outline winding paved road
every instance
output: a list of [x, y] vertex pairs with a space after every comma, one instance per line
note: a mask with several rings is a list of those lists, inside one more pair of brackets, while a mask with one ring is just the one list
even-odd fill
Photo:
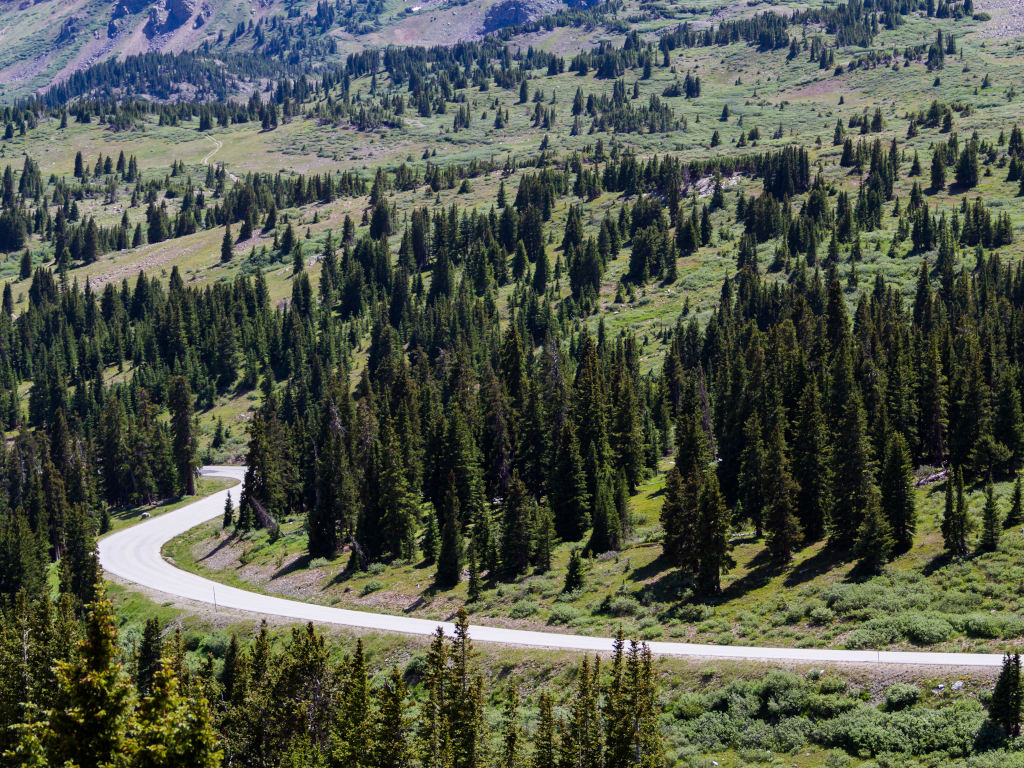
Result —
[[[395, 633], [431, 635], [439, 624], [449, 635], [453, 630], [453, 624], [417, 618], [343, 609], [264, 595], [220, 584], [173, 566], [162, 557], [161, 548], [166, 542], [196, 526], [222, 515], [227, 493], [227, 489], [108, 536], [99, 542], [99, 559], [104, 571], [122, 579], [168, 595], [255, 614]], [[781, 648], [697, 644], [658, 641], [648, 643], [653, 654], [769, 661], [840, 663], [868, 665], [937, 665], [949, 667], [999, 667], [1001, 655], [989, 654]], [[478, 625], [470, 627], [473, 641], [531, 647], [607, 652], [613, 647], [611, 638], [520, 630]], [[205, 467], [202, 474], [242, 480], [245, 469], [241, 467]], [[232, 491], [237, 502], [240, 489], [237, 485]]]

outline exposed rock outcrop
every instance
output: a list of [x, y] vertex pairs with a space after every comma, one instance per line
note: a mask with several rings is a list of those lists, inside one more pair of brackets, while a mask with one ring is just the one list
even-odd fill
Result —
[[55, 44], [59, 45], [74, 39], [79, 30], [78, 26], [79, 18], [76, 16], [70, 16], [64, 21], [58, 34], [55, 40]]
[[166, 6], [168, 13], [167, 22], [175, 28], [180, 27], [191, 19], [198, 6], [197, 0], [166, 0]]
[[[149, 17], [144, 27], [144, 34], [151, 39], [178, 29], [189, 22], [196, 13], [199, 4], [198, 0], [166, 0], [162, 6], [150, 6]], [[202, 26], [203, 20], [201, 14], [196, 20], [195, 27]], [[119, 0], [119, 4], [139, 2], [141, 0]]]
[[114, 6], [112, 18], [116, 20], [126, 16], [136, 14], [147, 8], [150, 4], [150, 0], [117, 0]]
[[560, 4], [557, 0], [501, 0], [488, 9], [483, 25], [483, 33], [489, 33], [502, 28], [536, 20], [557, 10]]

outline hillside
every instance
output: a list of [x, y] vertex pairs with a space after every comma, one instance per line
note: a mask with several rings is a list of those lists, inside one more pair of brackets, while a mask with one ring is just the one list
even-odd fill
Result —
[[[53, 83], [63, 83], [73, 74], [109, 60], [147, 53], [176, 53], [202, 50], [224, 55], [245, 54], [255, 49], [251, 36], [272, 25], [295, 26], [298, 19], [316, 19], [310, 35], [320, 49], [314, 65], [338, 59], [341, 54], [388, 45], [443, 45], [474, 39], [505, 27], [533, 21], [567, 7], [556, 0], [470, 0], [466, 2], [440, 2], [406, 3], [399, 0], [374, 0], [368, 3], [323, 3], [319, 13], [317, 2], [225, 0], [86, 0], [0, 3], [0, 99], [42, 92]], [[321, 17], [329, 7], [329, 20]]]
[[[0, 7], [0, 307], [0, 752], [41, 756], [18, 764], [73, 766], [68, 703], [99, 679], [119, 704], [90, 765], [150, 766], [141, 756], [175, 750], [155, 711], [179, 723], [203, 754], [176, 764], [270, 766], [364, 765], [368, 768], [541, 768], [694, 765], [1014, 766], [1019, 757], [1024, 527], [1024, 61], [1014, 5], [988, 0], [848, 0], [842, 3], [621, 0], [594, 4], [494, 0], [417, 4], [323, 2], [95, 7], [81, 2]], [[209, 579], [307, 602], [441, 620], [637, 639], [599, 667], [490, 648], [478, 684], [465, 637], [405, 650], [396, 638], [363, 638], [383, 655], [367, 666], [360, 646], [310, 628], [255, 629], [240, 617], [101, 581], [96, 538], [214, 490], [195, 470], [213, 462], [245, 465], [245, 485], [219, 517], [166, 544], [164, 555]], [[724, 645], [1008, 654], [1000, 677], [946, 670], [786, 669], [649, 660], [641, 642], [667, 638]]]

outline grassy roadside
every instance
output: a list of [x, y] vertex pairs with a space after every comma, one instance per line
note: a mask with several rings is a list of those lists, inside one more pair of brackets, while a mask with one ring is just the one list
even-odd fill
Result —
[[[448, 592], [434, 589], [432, 568], [418, 561], [376, 565], [364, 573], [348, 573], [344, 554], [333, 560], [307, 558], [302, 520], [287, 520], [276, 542], [264, 531], [240, 537], [222, 531], [219, 520], [200, 526], [167, 543], [163, 552], [180, 567], [217, 581], [253, 591], [347, 608], [446, 620], [465, 603], [474, 623], [607, 636], [621, 627], [626, 634], [648, 640], [673, 639], [729, 645], [749, 645], [994, 652], [1011, 648], [1024, 634], [1024, 599], [1019, 588], [1024, 531], [1004, 530], [997, 551], [950, 562], [943, 553], [940, 529], [943, 498], [942, 484], [919, 489], [916, 546], [888, 566], [882, 576], [861, 580], [849, 561], [838, 559], [819, 541], [800, 550], [789, 568], [778, 570], [765, 559], [763, 542], [742, 531], [735, 536], [735, 566], [724, 579], [722, 596], [707, 604], [694, 597], [684, 580], [661, 559], [659, 515], [662, 476], [647, 482], [633, 499], [634, 536], [630, 545], [621, 551], [586, 560], [586, 587], [568, 595], [562, 591], [566, 563], [575, 544], [558, 545], [548, 574], [531, 573], [511, 584], [485, 580], [481, 599], [466, 604], [466, 581]], [[978, 517], [984, 500], [981, 487], [969, 492], [969, 510]], [[997, 504], [1008, 507], [1011, 483], [996, 485]]]
[[[925, 732], [933, 742], [960, 746], [983, 719], [983, 704], [993, 683], [991, 670], [951, 670], [916, 667], [863, 668], [847, 665], [770, 664], [729, 660], [698, 660], [658, 657], [654, 662], [659, 688], [660, 727], [665, 735], [669, 763], [694, 768], [764, 766], [795, 768], [868, 768], [983, 764], [954, 762], [957, 755], [937, 752], [915, 759], [905, 752], [913, 751]], [[188, 666], [197, 670], [208, 664], [218, 675], [233, 634], [245, 645], [259, 629], [256, 621], [184, 611], [114, 585], [109, 590], [118, 611], [123, 659], [130, 670], [146, 618], [158, 617], [168, 639], [180, 629]], [[536, 727], [537, 694], [543, 689], [572, 692], [582, 654], [566, 651], [525, 649], [475, 644], [473, 666], [485, 679], [485, 716], [490, 733], [500, 734], [504, 685], [513, 680], [521, 689], [523, 726], [530, 732]], [[362, 640], [368, 668], [377, 683], [395, 666], [413, 687], [414, 702], [422, 694], [416, 690], [430, 639], [324, 627], [329, 655], [336, 660], [351, 652], [356, 636]], [[270, 626], [271, 646], [282, 652], [290, 642], [291, 628], [285, 623]], [[908, 739], [894, 750], [894, 737]], [[558, 713], [565, 717], [567, 704], [561, 704]], [[873, 751], [888, 744], [888, 754]], [[902, 735], [886, 738], [886, 729]]]
[[192, 503], [197, 500], [238, 484], [234, 479], [219, 477], [199, 476], [196, 481], [196, 494], [184, 496], [170, 501], [153, 505], [142, 505], [115, 511], [110, 517], [110, 527], [105, 536], [136, 524], [142, 520], [144, 515], [151, 517], [156, 517], [175, 510]]

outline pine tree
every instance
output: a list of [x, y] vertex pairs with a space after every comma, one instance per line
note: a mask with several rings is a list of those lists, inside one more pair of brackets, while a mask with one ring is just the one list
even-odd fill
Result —
[[229, 528], [234, 522], [234, 507], [230, 491], [226, 495], [223, 515], [222, 528], [225, 529]]
[[44, 743], [46, 732], [46, 724], [38, 715], [36, 706], [27, 702], [24, 706], [25, 716], [21, 722], [12, 723], [9, 727], [11, 737], [15, 740], [12, 748], [4, 751], [2, 756], [11, 768], [49, 768], [50, 764], [47, 759]]
[[577, 683], [572, 700], [568, 724], [560, 735], [559, 766], [598, 766], [602, 765], [601, 721], [599, 708], [600, 668], [599, 657], [595, 657], [592, 666], [589, 657], [584, 656], [577, 678]]
[[443, 628], [437, 627], [426, 656], [426, 669], [423, 675], [427, 696], [421, 711], [417, 742], [422, 764], [430, 768], [439, 768], [452, 765], [453, 758], [450, 727], [448, 716], [454, 686], [453, 671], [450, 662], [450, 652], [446, 643]]
[[696, 581], [701, 595], [712, 596], [720, 592], [720, 576], [734, 564], [730, 555], [731, 545], [729, 539], [729, 513], [720, 492], [716, 472], [710, 470], [705, 473], [705, 478], [699, 493], [697, 516], [697, 556], [699, 562]]
[[588, 552], [596, 554], [619, 549], [620, 544], [620, 535], [621, 529], [610, 485], [611, 479], [606, 471], [598, 470], [595, 489], [592, 499], [591, 516], [593, 524], [591, 536], [587, 545]]
[[859, 568], [868, 573], [878, 573], [891, 556], [894, 544], [890, 523], [882, 510], [878, 497], [877, 491], [873, 491], [864, 510], [861, 522], [858, 528], [854, 551], [858, 559]]
[[765, 468], [766, 457], [760, 416], [755, 410], [747, 419], [743, 427], [743, 448], [740, 456], [739, 495], [744, 514], [754, 522], [755, 534], [759, 539], [763, 534], [765, 498], [765, 484], [768, 478]]
[[366, 522], [371, 509], [376, 518], [373, 522], [375, 529], [372, 533], [366, 531], [360, 538], [365, 542], [374, 539], [381, 553], [385, 553], [392, 558], [411, 560], [415, 552], [416, 523], [419, 513], [416, 497], [408, 488], [406, 467], [403, 462], [403, 455], [390, 422], [384, 425], [380, 439], [375, 445], [373, 455], [374, 475], [380, 483], [376, 503], [364, 505], [369, 514], [363, 516]]
[[544, 294], [548, 285], [550, 267], [546, 249], [542, 242], [535, 263], [532, 285], [535, 292], [540, 295]]
[[1021, 687], [1021, 665], [1019, 653], [1015, 653], [1004, 656], [1002, 668], [994, 688], [988, 707], [990, 719], [1002, 729], [1007, 736], [1015, 739], [1020, 735], [1021, 727], [1022, 694]]
[[180, 684], [173, 667], [165, 660], [153, 678], [152, 691], [139, 705], [134, 733], [134, 751], [131, 758], [131, 768], [173, 768], [186, 765], [198, 768], [220, 768], [222, 755], [217, 745], [217, 735], [214, 730], [207, 701], [201, 693], [194, 691], [184, 694], [180, 692]]
[[985, 503], [982, 514], [982, 527], [980, 547], [983, 551], [995, 551], [998, 547], [1001, 528], [1000, 523], [1001, 517], [994, 496], [994, 488], [990, 479], [985, 488]]
[[131, 683], [121, 666], [113, 606], [102, 596], [91, 604], [83, 638], [77, 655], [73, 660], [58, 662], [56, 669], [56, 694], [46, 735], [47, 751], [52, 765], [71, 763], [80, 768], [103, 768], [126, 765], [129, 745], [128, 730], [132, 716], [133, 695]]
[[796, 512], [806, 541], [817, 541], [824, 535], [826, 522], [830, 515], [832, 485], [831, 466], [831, 446], [824, 414], [821, 407], [819, 390], [812, 379], [805, 387], [798, 405], [796, 435], [793, 446], [792, 474], [799, 488], [796, 497]]
[[173, 452], [175, 468], [177, 472], [179, 492], [183, 495], [195, 495], [196, 445], [193, 421], [193, 399], [187, 380], [181, 376], [173, 376], [168, 387], [168, 407], [171, 412], [171, 426], [173, 441]]
[[956, 468], [955, 472], [947, 478], [945, 494], [945, 509], [941, 527], [946, 550], [955, 557], [964, 557], [968, 554], [967, 541], [967, 536], [970, 526], [965, 499], [962, 469]]
[[144, 696], [148, 695], [155, 675], [159, 668], [163, 650], [163, 644], [161, 638], [159, 621], [155, 618], [151, 618], [146, 621], [141, 641], [136, 656], [136, 688], [140, 695]]
[[[81, 605], [90, 604], [96, 597], [96, 587], [100, 579], [100, 569], [97, 556], [94, 526], [92, 521], [78, 505], [68, 509], [63, 520], [64, 535], [63, 550], [59, 564], [59, 571], [61, 591], [75, 597]], [[58, 484], [54, 478], [47, 484], [50, 490], [62, 496], [62, 490], [58, 491]], [[56, 516], [51, 505], [51, 520]]]
[[579, 548], [574, 548], [571, 553], [566, 572], [562, 593], [572, 593], [581, 590], [585, 584], [584, 568]]
[[421, 546], [424, 563], [428, 564], [432, 564], [436, 562], [440, 548], [440, 532], [438, 528], [437, 515], [434, 509], [428, 509], [425, 514], [425, 521]]
[[453, 474], [449, 474], [448, 483], [440, 516], [442, 521], [440, 536], [441, 540], [436, 572], [439, 585], [446, 588], [454, 587], [460, 581], [462, 565], [462, 537], [459, 520], [459, 503]]
[[498, 765], [502, 768], [522, 768], [525, 763], [523, 752], [524, 736], [519, 716], [519, 710], [520, 702], [518, 690], [514, 683], [510, 682], [507, 687], [503, 716], [502, 741], [501, 752]]
[[555, 721], [551, 694], [544, 689], [540, 694], [538, 701], [538, 721], [533, 737], [534, 750], [530, 764], [531, 768], [558, 768], [558, 746], [555, 727]]
[[689, 570], [697, 563], [697, 552], [698, 544], [696, 535], [697, 527], [694, 513], [696, 497], [695, 491], [699, 493], [699, 483], [695, 481], [685, 482], [677, 466], [672, 468], [667, 473], [660, 519], [663, 528], [662, 547], [664, 556], [670, 564]]
[[942, 151], [938, 149], [933, 153], [930, 174], [931, 188], [936, 191], [943, 189], [946, 185], [946, 169]]
[[778, 563], [788, 563], [802, 539], [802, 532], [799, 521], [794, 513], [797, 495], [799, 488], [790, 471], [782, 423], [784, 419], [780, 408], [773, 418], [764, 463], [764, 482], [765, 526], [767, 530], [767, 547], [774, 561]]
[[533, 523], [533, 510], [528, 497], [527, 489], [520, 479], [518, 473], [514, 473], [510, 481], [508, 491], [503, 501], [500, 550], [499, 554], [502, 577], [509, 581], [526, 572], [529, 563], [530, 549], [530, 534]]
[[828, 524], [830, 542], [842, 548], [850, 548], [858, 536], [858, 531], [871, 498], [877, 493], [870, 445], [867, 439], [862, 401], [859, 392], [851, 392], [839, 406], [841, 414], [834, 444], [832, 477], [833, 485], [831, 514]]
[[897, 553], [908, 552], [912, 545], [916, 522], [915, 499], [913, 490], [912, 465], [909, 450], [904, 436], [896, 431], [888, 439], [879, 482], [882, 510], [891, 528]]
[[955, 172], [955, 177], [958, 185], [965, 189], [970, 189], [976, 186], [979, 180], [979, 170], [977, 142], [972, 139], [967, 142], [957, 161]]
[[544, 573], [551, 569], [551, 558], [555, 535], [554, 528], [554, 518], [549, 508], [545, 505], [537, 508], [535, 513], [531, 539], [531, 557], [537, 573]]
[[367, 764], [373, 768], [407, 768], [412, 762], [411, 746], [409, 742], [409, 725], [407, 717], [407, 691], [401, 672], [397, 667], [393, 667], [387, 680], [374, 691], [374, 706], [370, 726], [371, 738]]
[[476, 540], [471, 538], [469, 543], [468, 552], [468, 569], [467, 602], [474, 602], [479, 599], [482, 589], [480, 579], [480, 575], [479, 558], [477, 552]]
[[451, 644], [453, 694], [449, 701], [448, 721], [451, 725], [451, 737], [454, 768], [476, 768], [485, 764], [485, 759], [483, 739], [484, 734], [482, 689], [483, 685], [481, 676], [473, 674], [472, 665], [473, 652], [468, 630], [468, 617], [465, 608], [459, 608], [456, 616], [454, 633]]
[[627, 543], [633, 532], [631, 502], [625, 472], [620, 468], [616, 474], [615, 480], [614, 497], [615, 512], [620, 528], [619, 538], [621, 546]]
[[[334, 714], [333, 730], [338, 735], [334, 758], [339, 765], [363, 765], [370, 745], [369, 733], [370, 707], [370, 696], [364, 649], [361, 639], [357, 639], [355, 649], [344, 670], [344, 677], [338, 697], [337, 710]], [[312, 626], [307, 629], [306, 639], [312, 636]], [[293, 647], [296, 643], [296, 634], [293, 634]]]
[[225, 224], [225, 231], [221, 246], [221, 254], [220, 258], [222, 263], [230, 262], [233, 257], [233, 241], [229, 223]]
[[551, 507], [555, 514], [555, 527], [557, 535], [564, 541], [579, 541], [590, 524], [590, 500], [587, 488], [587, 480], [580, 452], [580, 445], [575, 425], [571, 418], [565, 420], [558, 442], [553, 473], [549, 482], [550, 488]]

